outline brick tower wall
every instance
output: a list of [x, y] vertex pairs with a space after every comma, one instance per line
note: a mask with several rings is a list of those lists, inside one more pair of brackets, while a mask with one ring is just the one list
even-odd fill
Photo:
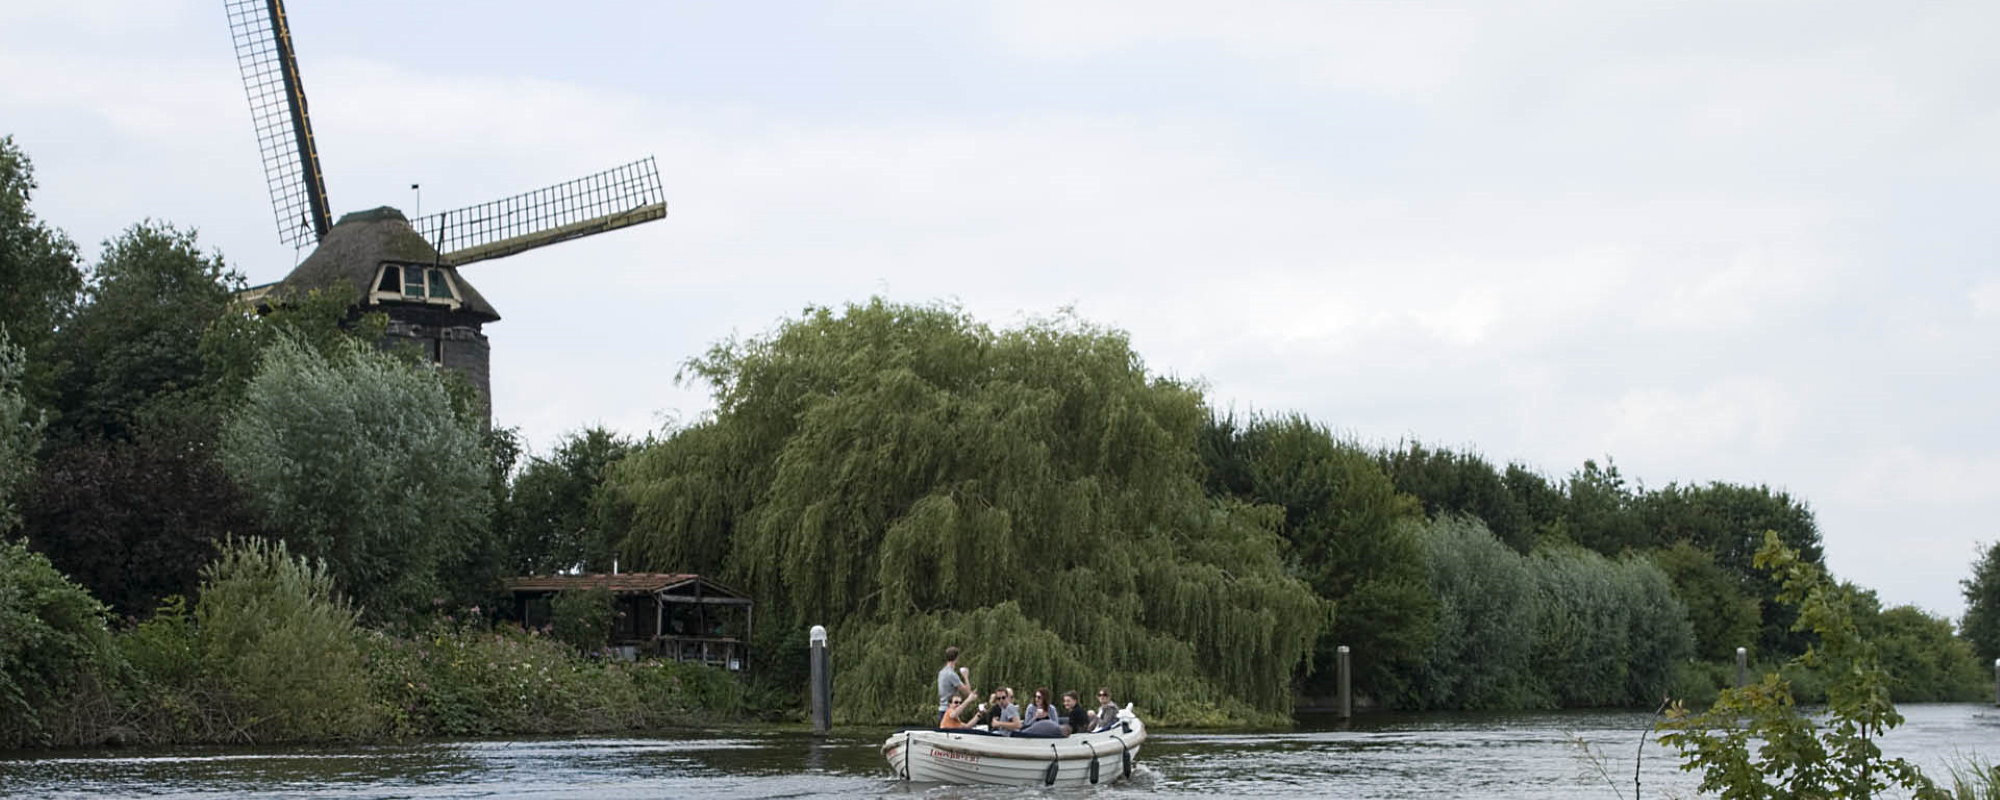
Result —
[[445, 309], [399, 306], [384, 306], [390, 317], [383, 346], [387, 349], [412, 347], [425, 359], [463, 375], [478, 392], [486, 426], [491, 426], [490, 345], [479, 321]]

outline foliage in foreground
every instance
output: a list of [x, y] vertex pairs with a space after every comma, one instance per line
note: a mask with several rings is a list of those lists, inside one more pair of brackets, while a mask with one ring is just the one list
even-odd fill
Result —
[[1829, 676], [1824, 725], [1799, 709], [1788, 681], [1773, 672], [1756, 684], [1724, 691], [1706, 712], [1691, 715], [1678, 706], [1663, 728], [1662, 742], [1680, 750], [1684, 770], [1704, 773], [1699, 791], [1715, 793], [1726, 800], [1758, 800], [1786, 798], [1872, 798], [1891, 786], [1924, 800], [1950, 797], [1912, 763], [1883, 755], [1875, 740], [1904, 720], [1891, 702], [1888, 676], [1881, 667], [1876, 646], [1865, 637], [1855, 619], [1853, 589], [1835, 584], [1820, 566], [1803, 559], [1772, 533], [1755, 556], [1755, 565], [1770, 571], [1783, 587], [1779, 599], [1798, 608], [1797, 629], [1815, 634], [1818, 642], [1795, 661]]

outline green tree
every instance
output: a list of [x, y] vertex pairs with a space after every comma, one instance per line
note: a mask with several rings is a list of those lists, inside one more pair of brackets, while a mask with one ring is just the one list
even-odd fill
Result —
[[2000, 659], [2000, 541], [1986, 547], [1973, 565], [1972, 575], [1961, 582], [1967, 609], [1960, 625], [1961, 634], [1970, 644], [1977, 657], [1984, 663], [1990, 663], [1995, 659]]
[[331, 359], [294, 342], [280, 341], [267, 350], [263, 366], [247, 386], [241, 410], [228, 420], [222, 439], [221, 459], [269, 528], [309, 557], [325, 559], [332, 575], [370, 617], [384, 619], [414, 613], [446, 598], [439, 570], [464, 559], [489, 531], [491, 507], [489, 454], [482, 449], [479, 430], [455, 412], [437, 373], [410, 366], [356, 342]]
[[29, 364], [23, 374], [24, 392], [34, 406], [47, 404], [51, 377], [47, 352], [50, 341], [74, 311], [84, 283], [75, 245], [66, 235], [40, 221], [29, 206], [36, 186], [31, 162], [10, 136], [0, 136], [0, 314], [14, 343], [25, 351]]
[[1651, 544], [1650, 534], [1632, 511], [1637, 496], [1644, 493], [1629, 486], [1615, 464], [1608, 458], [1602, 468], [1593, 460], [1586, 460], [1582, 468], [1571, 474], [1567, 486], [1567, 505], [1562, 528], [1568, 539], [1579, 545], [1604, 555], [1615, 556], [1628, 550], [1644, 548]]
[[614, 597], [609, 590], [601, 588], [558, 592], [550, 603], [552, 633], [556, 638], [585, 653], [597, 653], [607, 646], [611, 632], [614, 615]]
[[1421, 546], [1415, 534], [1421, 511], [1414, 497], [1398, 492], [1367, 450], [1336, 440], [1329, 430], [1302, 417], [1254, 418], [1240, 429], [1232, 418], [1212, 418], [1201, 440], [1210, 489], [1253, 504], [1272, 504], [1285, 510], [1280, 532], [1287, 542], [1287, 564], [1337, 609], [1333, 623], [1317, 644], [1313, 672], [1303, 689], [1310, 694], [1329, 695], [1334, 690], [1336, 647], [1346, 645], [1352, 649], [1358, 685], [1364, 694], [1384, 699], [1403, 696], [1428, 647], [1436, 604], [1426, 587]]
[[597, 511], [597, 495], [611, 468], [636, 448], [633, 442], [599, 426], [567, 434], [549, 458], [531, 457], [511, 486], [508, 516], [510, 560], [513, 569], [527, 573], [545, 573], [580, 566], [587, 571], [606, 572], [620, 542], [605, 515]]
[[1746, 589], [1742, 577], [1717, 565], [1712, 554], [1682, 539], [1667, 547], [1652, 551], [1649, 556], [1673, 584], [1675, 594], [1684, 605], [1695, 636], [1695, 657], [1712, 662], [1727, 662], [1732, 659], [1735, 648], [1751, 646], [1756, 642], [1760, 628], [1758, 599]]
[[1674, 665], [1684, 662], [1693, 650], [1694, 639], [1686, 610], [1675, 596], [1666, 575], [1643, 558], [1631, 557], [1615, 560], [1578, 547], [1540, 552], [1528, 562], [1537, 585], [1535, 638], [1531, 675], [1554, 704], [1566, 707], [1606, 707], [1657, 704], [1666, 694]]
[[1284, 573], [1276, 510], [1208, 498], [1195, 444], [1209, 413], [1195, 388], [1148, 375], [1124, 336], [1063, 318], [996, 333], [952, 308], [899, 306], [878, 300], [840, 312], [815, 308], [765, 338], [719, 345], [687, 369], [715, 388], [715, 415], [625, 459], [607, 485], [635, 523], [626, 548], [642, 565], [677, 568], [721, 555], [722, 575], [756, 596], [764, 646], [787, 682], [804, 665], [792, 637], [807, 624], [825, 623], [846, 651], [834, 695], [839, 719], [904, 720], [925, 713], [933, 654], [954, 643], [991, 679], [1079, 686], [1104, 681], [1178, 719], [1280, 721], [1290, 712], [1292, 671], [1306, 660], [1327, 611], [1306, 585]]
[[0, 536], [9, 533], [20, 521], [21, 494], [31, 483], [35, 468], [34, 455], [40, 444], [43, 416], [32, 408], [22, 389], [25, 370], [23, 350], [9, 341], [7, 329], [0, 325]]
[[1408, 704], [1422, 708], [1500, 709], [1547, 705], [1544, 689], [1533, 675], [1534, 653], [1540, 623], [1537, 582], [1526, 558], [1495, 538], [1477, 518], [1444, 515], [1425, 526], [1422, 537], [1428, 581], [1439, 606], [1438, 621], [1423, 671]]
[[351, 285], [343, 284], [296, 294], [284, 294], [263, 299], [263, 310], [239, 305], [216, 317], [203, 332], [197, 348], [204, 371], [203, 381], [215, 393], [222, 407], [234, 406], [262, 364], [264, 353], [278, 341], [289, 341], [329, 358], [337, 358], [352, 343], [374, 344], [383, 340], [388, 318], [380, 312], [360, 313], [357, 307], [359, 295]]
[[1753, 561], [1766, 532], [1776, 532], [1782, 542], [1809, 563], [1822, 563], [1822, 544], [1814, 516], [1805, 504], [1765, 486], [1741, 486], [1717, 482], [1702, 486], [1673, 485], [1637, 496], [1633, 505], [1640, 524], [1656, 542], [1669, 543], [1684, 540], [1712, 554], [1717, 565], [1740, 577], [1746, 590], [1758, 600], [1761, 626], [1754, 649], [1773, 658], [1802, 653], [1810, 641], [1806, 633], [1794, 629], [1796, 610], [1777, 599], [1782, 587], [1776, 579], [1755, 568]]
[[1874, 643], [1883, 669], [1887, 676], [1890, 696], [1898, 702], [1971, 701], [1986, 698], [1991, 692], [1989, 667], [1982, 667], [1968, 643], [1955, 635], [1950, 621], [1933, 616], [1915, 606], [1903, 605], [1881, 610], [1874, 592], [1856, 589], [1853, 593], [1864, 605], [1859, 609], [1862, 633]]
[[1391, 478], [1396, 488], [1419, 499], [1427, 516], [1468, 515], [1479, 519], [1495, 537], [1523, 555], [1533, 548], [1540, 526], [1548, 521], [1529, 519], [1513, 486], [1532, 493], [1533, 485], [1522, 478], [1530, 473], [1521, 468], [1512, 485], [1489, 461], [1475, 453], [1454, 451], [1411, 442], [1398, 449], [1383, 452], [1379, 457], [1384, 472]]
[[83, 589], [65, 578], [46, 558], [29, 550], [24, 542], [0, 537], [0, 632], [0, 707], [0, 749], [55, 741], [49, 729], [77, 709], [65, 706], [75, 691], [98, 677], [113, 653], [102, 606]]
[[108, 242], [85, 290], [84, 303], [61, 333], [56, 348], [59, 360], [57, 437], [67, 442], [98, 437], [130, 439], [150, 411], [212, 417], [212, 410], [162, 408], [160, 404], [204, 385], [200, 347], [204, 331], [226, 311], [234, 291], [242, 286], [242, 276], [226, 268], [219, 254], [202, 254], [193, 231], [148, 221], [133, 226]]
[[193, 596], [201, 568], [215, 558], [219, 544], [229, 535], [246, 536], [260, 531], [257, 519], [245, 497], [215, 459], [213, 434], [177, 427], [149, 429], [133, 441], [93, 439], [57, 449], [46, 456], [24, 508], [25, 528], [33, 545], [120, 615], [138, 617], [149, 614], [169, 595]]

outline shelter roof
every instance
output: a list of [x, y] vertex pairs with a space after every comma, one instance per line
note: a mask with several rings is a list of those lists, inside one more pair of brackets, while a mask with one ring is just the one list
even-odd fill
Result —
[[510, 592], [550, 592], [576, 590], [605, 589], [617, 594], [657, 594], [700, 583], [707, 592], [720, 596], [741, 597], [739, 593], [713, 581], [695, 574], [681, 573], [622, 573], [610, 574], [556, 575], [513, 577], [504, 582]]

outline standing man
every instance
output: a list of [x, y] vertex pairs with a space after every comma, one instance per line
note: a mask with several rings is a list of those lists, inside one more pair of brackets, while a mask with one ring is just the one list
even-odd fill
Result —
[[944, 651], [945, 663], [938, 674], [937, 683], [939, 701], [938, 706], [939, 721], [940, 725], [953, 697], [972, 698], [974, 694], [969, 679], [968, 669], [957, 665], [960, 652], [956, 646], [949, 646]]

